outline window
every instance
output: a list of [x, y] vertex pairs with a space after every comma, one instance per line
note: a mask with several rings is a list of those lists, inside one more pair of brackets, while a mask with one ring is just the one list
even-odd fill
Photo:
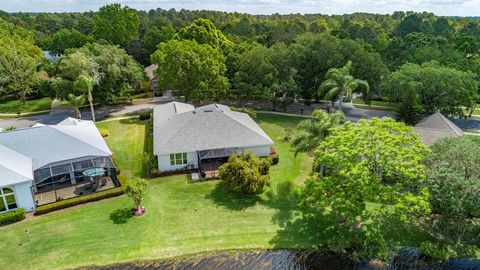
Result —
[[0, 212], [3, 212], [16, 209], [18, 207], [17, 206], [13, 189], [9, 188], [0, 188]]
[[186, 165], [188, 162], [187, 157], [187, 153], [176, 153], [174, 154], [170, 154], [170, 163], [172, 166], [179, 165]]

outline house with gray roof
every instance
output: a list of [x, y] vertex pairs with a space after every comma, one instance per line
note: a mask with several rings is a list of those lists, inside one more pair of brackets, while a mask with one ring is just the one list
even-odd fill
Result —
[[93, 122], [68, 118], [56, 125], [35, 125], [34, 127], [6, 132], [0, 132], [0, 213], [18, 208], [23, 208], [27, 211], [32, 211], [38, 206], [73, 197], [79, 196], [114, 187], [119, 185], [116, 175], [115, 167], [111, 159], [112, 153]]
[[154, 123], [154, 153], [158, 161], [158, 169], [163, 172], [168, 171], [197, 168], [201, 169], [210, 164], [218, 164], [224, 162], [230, 155], [241, 152], [250, 151], [261, 157], [269, 156], [271, 152], [272, 140], [258, 125], [250, 116], [244, 113], [232, 111], [227, 105], [213, 104], [196, 108], [189, 104], [178, 102], [171, 102], [166, 104], [155, 106], [153, 115]]
[[438, 140], [443, 138], [450, 137], [465, 136], [464, 132], [457, 126], [447, 118], [438, 112], [423, 119], [414, 126], [414, 130], [420, 137], [422, 141], [425, 145], [431, 145]]

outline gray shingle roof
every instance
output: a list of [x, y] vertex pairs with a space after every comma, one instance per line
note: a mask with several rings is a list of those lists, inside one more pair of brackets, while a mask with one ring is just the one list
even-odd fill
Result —
[[89, 121], [82, 121], [81, 124], [73, 125], [61, 125], [51, 126], [49, 125], [0, 133], [0, 144], [11, 149], [20, 154], [28, 157], [33, 160], [33, 171], [51, 163], [61, 161], [89, 156], [111, 156], [112, 153], [98, 131], [95, 125]]
[[238, 112], [231, 111], [227, 106], [219, 104], [212, 104], [194, 109], [194, 107], [188, 104], [176, 102], [172, 102], [167, 104], [154, 106], [154, 154], [159, 155], [172, 153], [187, 152], [223, 148], [262, 146], [274, 144], [270, 138], [247, 114]]
[[427, 145], [431, 145], [436, 141], [442, 138], [450, 137], [463, 136], [464, 132], [448, 119], [440, 113], [438, 112], [423, 119], [415, 125], [414, 129], [419, 135], [423, 143]]

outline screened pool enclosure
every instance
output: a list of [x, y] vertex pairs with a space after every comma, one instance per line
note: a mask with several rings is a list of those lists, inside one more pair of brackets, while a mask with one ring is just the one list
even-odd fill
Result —
[[37, 205], [42, 205], [65, 199], [97, 192], [120, 186], [116, 176], [116, 169], [110, 157], [89, 156], [80, 158], [51, 163], [34, 171], [34, 184], [31, 191], [35, 194], [35, 200]]

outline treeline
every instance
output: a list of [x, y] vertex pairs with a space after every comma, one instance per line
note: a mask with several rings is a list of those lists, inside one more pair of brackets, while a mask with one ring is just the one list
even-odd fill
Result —
[[20, 28], [35, 33], [33, 42], [39, 47], [59, 55], [68, 53], [89, 43], [110, 44], [120, 47], [144, 66], [154, 63], [158, 64], [159, 86], [163, 89], [170, 88], [194, 102], [209, 99], [217, 100], [226, 97], [232, 88], [237, 98], [270, 100], [275, 108], [283, 109], [295, 100], [302, 99], [307, 103], [325, 98], [318, 90], [329, 68], [344, 66], [348, 61], [352, 61], [352, 76], [368, 81], [369, 90], [358, 88], [367, 102], [373, 99], [401, 102], [399, 117], [407, 123], [414, 123], [420, 115], [439, 110], [448, 115], [465, 116], [474, 111], [478, 98], [478, 76], [480, 69], [479, 51], [480, 45], [480, 26], [477, 20], [462, 18], [438, 17], [431, 13], [396, 12], [390, 15], [358, 13], [349, 15], [294, 14], [286, 15], [253, 15], [212, 11], [164, 10], [137, 11], [118, 4], [111, 4], [101, 8], [98, 12], [74, 13], [1, 13], [0, 17]]

